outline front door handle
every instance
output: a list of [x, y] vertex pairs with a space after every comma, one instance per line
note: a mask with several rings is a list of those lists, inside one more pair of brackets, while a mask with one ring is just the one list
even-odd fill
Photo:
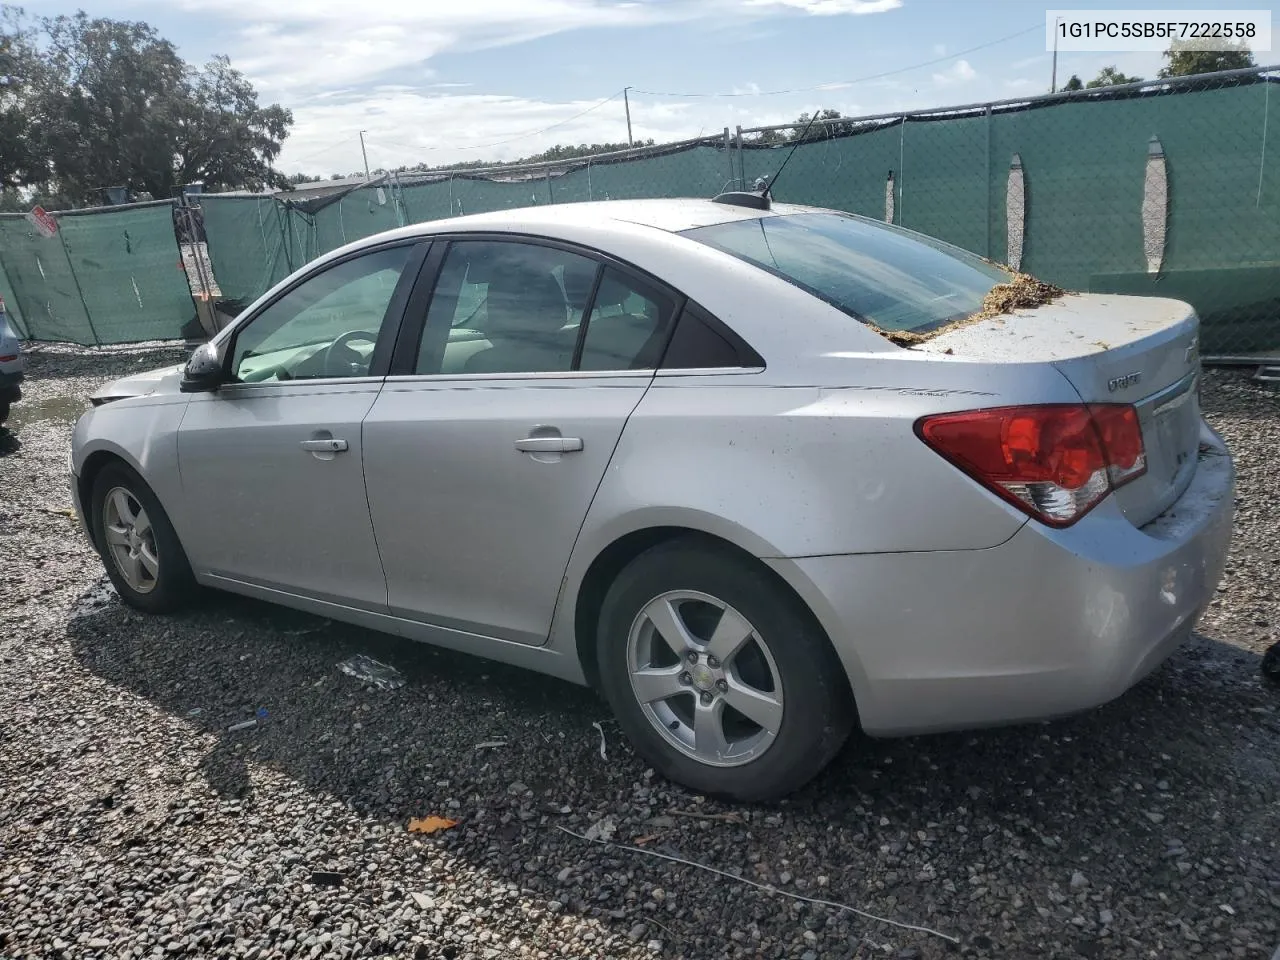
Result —
[[579, 438], [554, 436], [538, 436], [520, 439], [515, 442], [516, 449], [524, 452], [537, 453], [565, 453], [582, 451], [584, 447], [583, 440]]
[[300, 441], [300, 447], [305, 451], [316, 453], [339, 453], [348, 451], [348, 444], [345, 439], [317, 439]]

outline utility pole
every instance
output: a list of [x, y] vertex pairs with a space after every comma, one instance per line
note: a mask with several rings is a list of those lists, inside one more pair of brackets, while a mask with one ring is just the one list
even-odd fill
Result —
[[1058, 48], [1058, 26], [1061, 22], [1061, 16], [1055, 19], [1053, 52], [1052, 61], [1051, 94], [1056, 92], [1056, 75]]
[[360, 141], [365, 170], [366, 182], [367, 182], [371, 179], [370, 174], [366, 148], [365, 147], [364, 134], [368, 131], [362, 130], [359, 134]]
[[626, 113], [628, 136], [628, 142], [629, 148], [633, 146], [631, 119], [629, 107], [629, 101], [628, 92], [630, 87], [624, 87], [624, 102]]

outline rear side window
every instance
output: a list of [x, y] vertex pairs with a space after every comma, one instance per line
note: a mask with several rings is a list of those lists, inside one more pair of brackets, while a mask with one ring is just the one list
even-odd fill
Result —
[[731, 333], [701, 306], [689, 300], [682, 312], [662, 361], [662, 369], [734, 368], [739, 367], [764, 367], [764, 362], [753, 350]]
[[684, 231], [684, 235], [753, 264], [788, 281], [862, 321], [886, 331], [927, 332], [980, 310], [985, 296], [995, 284], [1010, 280], [1008, 272], [956, 247], [896, 227], [835, 213], [805, 213], [736, 221]]

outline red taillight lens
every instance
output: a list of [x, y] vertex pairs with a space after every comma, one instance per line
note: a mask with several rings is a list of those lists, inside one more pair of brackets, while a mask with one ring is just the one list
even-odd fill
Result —
[[1141, 475], [1146, 466], [1140, 422], [1131, 405], [1078, 405], [1005, 407], [924, 417], [916, 425], [917, 434], [933, 449], [989, 489], [1039, 520], [1054, 526], [1066, 526], [1078, 520], [1113, 489]]
[[12, 355], [6, 355], [0, 356], [0, 362], [10, 362], [18, 359], [17, 353]]

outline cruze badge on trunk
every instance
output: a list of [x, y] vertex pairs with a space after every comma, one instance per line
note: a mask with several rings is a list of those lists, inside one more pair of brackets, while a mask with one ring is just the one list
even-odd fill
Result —
[[1129, 387], [1138, 383], [1141, 379], [1141, 372], [1132, 372], [1121, 376], [1113, 378], [1108, 381], [1108, 388], [1111, 393]]

